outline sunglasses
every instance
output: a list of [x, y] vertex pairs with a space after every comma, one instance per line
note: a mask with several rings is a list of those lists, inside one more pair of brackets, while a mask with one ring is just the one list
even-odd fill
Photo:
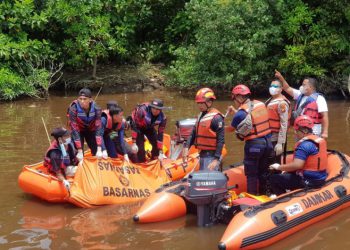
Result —
[[273, 84], [271, 84], [270, 87], [278, 88], [282, 87], [281, 86]]

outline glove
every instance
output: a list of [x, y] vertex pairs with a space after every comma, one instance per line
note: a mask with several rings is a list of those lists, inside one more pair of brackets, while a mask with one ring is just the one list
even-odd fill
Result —
[[187, 159], [189, 150], [187, 147], [184, 147], [182, 151], [182, 155], [183, 163], [187, 164], [185, 163], [187, 163]]
[[66, 176], [73, 177], [74, 177], [77, 170], [77, 166], [69, 165], [71, 166], [67, 166], [65, 170], [65, 172]]
[[130, 160], [129, 159], [128, 154], [124, 154], [124, 161], [125, 161], [129, 164], [130, 164]]
[[63, 184], [67, 191], [71, 190], [70, 189], [70, 185], [69, 181], [65, 179], [64, 181], [63, 179]]
[[281, 155], [283, 151], [283, 145], [279, 143], [277, 143], [275, 147], [274, 148], [274, 149], [276, 156]]
[[165, 153], [164, 155], [162, 151], [160, 151], [159, 154], [158, 158], [161, 162], [162, 161], [166, 158]]
[[78, 151], [78, 152], [76, 156], [79, 162], [81, 162], [83, 159], [83, 153], [81, 149], [79, 150]]
[[132, 152], [132, 153], [136, 154], [138, 151], [138, 147], [136, 143], [133, 143], [131, 148]]
[[103, 158], [102, 157], [102, 152], [101, 147], [97, 147], [96, 157], [99, 159]]
[[103, 159], [107, 159], [108, 158], [108, 154], [106, 150], [103, 150], [102, 153], [102, 157]]
[[279, 170], [281, 165], [277, 163], [275, 163], [271, 165], [270, 164], [269, 169], [274, 170]]
[[113, 140], [117, 138], [118, 136], [117, 132], [114, 131], [110, 133], [109, 136], [111, 140]]

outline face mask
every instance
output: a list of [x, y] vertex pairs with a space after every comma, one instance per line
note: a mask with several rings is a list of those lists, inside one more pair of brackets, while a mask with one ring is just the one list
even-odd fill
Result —
[[66, 138], [68, 139], [65, 139], [64, 145], [67, 145], [71, 143], [71, 138]]
[[305, 94], [305, 90], [303, 85], [301, 85], [299, 89], [301, 93], [301, 94]]
[[270, 86], [269, 90], [270, 95], [273, 95], [271, 96], [279, 94], [279, 88], [271, 87]]

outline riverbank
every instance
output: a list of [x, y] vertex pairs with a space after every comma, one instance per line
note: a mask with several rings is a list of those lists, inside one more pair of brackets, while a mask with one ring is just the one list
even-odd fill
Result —
[[52, 88], [56, 90], [77, 90], [84, 87], [87, 87], [93, 90], [97, 90], [102, 87], [101, 93], [113, 93], [140, 92], [144, 91], [145, 92], [153, 91], [157, 89], [163, 89], [164, 87], [165, 77], [160, 73], [164, 66], [163, 64], [143, 64], [138, 66], [128, 65], [101, 65], [97, 70], [97, 75], [96, 79], [92, 79], [91, 74], [91, 69], [71, 72], [65, 71], [60, 81]]

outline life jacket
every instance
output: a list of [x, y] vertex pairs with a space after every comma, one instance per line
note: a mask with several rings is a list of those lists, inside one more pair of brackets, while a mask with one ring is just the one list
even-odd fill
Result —
[[[244, 103], [240, 106], [239, 110], [243, 110], [247, 112], [248, 116], [250, 112], [252, 123], [252, 128], [250, 132], [246, 135], [244, 137], [244, 141], [251, 140], [253, 139], [262, 137], [271, 133], [269, 122], [268, 112], [266, 108], [264, 103], [256, 100], [255, 100]], [[250, 102], [253, 102], [253, 107], [251, 111], [249, 109]]]
[[302, 98], [303, 100], [304, 95], [302, 94], [299, 96], [296, 102], [295, 109], [294, 107], [295, 116], [300, 116], [301, 114], [306, 115], [313, 119], [314, 124], [321, 124], [322, 122], [323, 115], [320, 113], [318, 111], [317, 99], [319, 95], [319, 93], [313, 93], [312, 95], [308, 96], [304, 103], [300, 105]]
[[223, 117], [223, 116], [217, 109], [211, 108], [201, 119], [202, 112], [198, 117], [196, 123], [196, 135], [194, 145], [200, 150], [216, 150], [217, 145], [216, 134], [210, 127], [212, 121], [215, 116], [219, 114]]
[[67, 112], [68, 122], [70, 125], [69, 116], [69, 110], [74, 104], [76, 107], [76, 118], [77, 124], [79, 128], [79, 131], [89, 130], [90, 131], [94, 131], [96, 130], [95, 123], [97, 116], [97, 110], [96, 105], [94, 101], [90, 103], [90, 109], [88, 114], [83, 110], [78, 101], [79, 100], [74, 100], [70, 105]]
[[281, 126], [280, 121], [280, 117], [278, 112], [278, 108], [281, 102], [284, 101], [287, 103], [288, 107], [288, 126], [291, 115], [290, 101], [283, 95], [282, 96], [282, 97], [274, 99], [271, 98], [267, 100], [265, 104], [268, 112], [269, 122], [270, 128], [272, 132], [274, 132], [278, 133], [280, 129]]
[[[156, 119], [152, 123], [152, 118], [153, 116], [151, 112], [151, 107], [148, 106], [149, 103], [142, 103], [144, 104], [137, 105], [137, 106], [132, 112], [132, 119], [136, 127], [143, 129], [152, 128], [161, 124], [166, 118], [164, 113], [160, 112]], [[142, 112], [140, 114], [139, 110], [140, 111]]]
[[116, 126], [113, 123], [112, 118], [109, 113], [109, 110], [107, 109], [102, 111], [102, 116], [106, 117], [107, 121], [107, 123], [105, 129], [104, 128], [105, 134], [108, 134], [114, 131], [117, 132], [121, 129], [123, 124], [125, 125], [126, 122], [124, 118], [123, 119], [121, 123], [117, 123]]
[[308, 156], [305, 163], [303, 168], [302, 171], [325, 171], [327, 167], [327, 146], [326, 141], [322, 138], [315, 135], [309, 135], [296, 142], [294, 150], [295, 152], [297, 148], [302, 142], [307, 141], [312, 141], [318, 148], [319, 149], [317, 154]]
[[47, 151], [44, 158], [44, 166], [47, 167], [50, 172], [54, 172], [52, 166], [51, 162], [50, 153], [55, 150], [61, 153], [61, 160], [62, 160], [60, 168], [64, 170], [65, 170], [67, 166], [72, 165], [76, 165], [78, 162], [77, 158], [75, 157], [76, 153], [76, 151], [72, 143], [71, 142], [68, 146], [68, 149], [66, 155], [63, 154], [57, 141], [55, 140], [53, 141], [52, 141], [50, 146]]

